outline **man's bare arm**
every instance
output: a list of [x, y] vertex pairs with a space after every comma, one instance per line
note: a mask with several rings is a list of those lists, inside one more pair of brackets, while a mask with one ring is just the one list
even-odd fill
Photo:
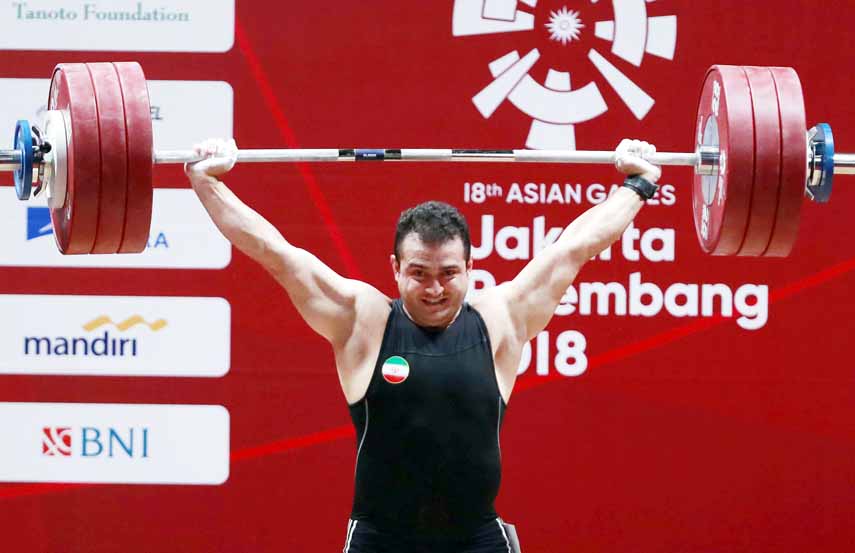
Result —
[[[572, 284], [581, 268], [586, 262], [618, 240], [645, 203], [636, 191], [621, 186], [603, 203], [589, 209], [567, 226], [556, 242], [548, 246], [531, 260], [511, 282], [499, 287], [497, 291], [507, 303], [517, 337], [524, 341], [530, 340], [547, 325], [567, 288]], [[617, 150], [618, 168], [627, 175], [639, 174], [653, 183], [659, 178], [660, 170], [640, 157], [656, 150], [650, 145], [636, 141], [623, 141]]]
[[505, 285], [504, 293], [510, 306], [514, 306], [510, 312], [522, 340], [527, 341], [531, 339], [547, 325], [566, 290], [570, 286], [585, 263], [618, 239], [644, 204], [636, 192], [621, 187], [604, 202], [588, 210], [566, 227], [557, 241], [543, 249], [535, 258], [531, 260], [513, 280]]
[[215, 177], [228, 171], [234, 163], [231, 148], [223, 150], [222, 143], [213, 142], [200, 145], [200, 154], [212, 156], [197, 164], [188, 166], [186, 170], [192, 186], [217, 227], [234, 246], [260, 264], [284, 287], [296, 308], [312, 329], [335, 345], [342, 345], [355, 331], [357, 309], [367, 302], [381, 305], [386, 302], [385, 296], [372, 287], [359, 281], [342, 277], [312, 254], [289, 243], [276, 228], [254, 210], [241, 201], [227, 186]]

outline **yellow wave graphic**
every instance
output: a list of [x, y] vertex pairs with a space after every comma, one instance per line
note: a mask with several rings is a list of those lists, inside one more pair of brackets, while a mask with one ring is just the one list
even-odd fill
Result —
[[167, 321], [163, 319], [158, 319], [151, 323], [144, 320], [141, 316], [137, 315], [132, 316], [120, 322], [116, 323], [108, 316], [102, 315], [84, 324], [83, 327], [87, 332], [94, 330], [102, 326], [111, 324], [115, 326], [118, 330], [123, 332], [136, 325], [141, 324], [148, 326], [152, 331], [156, 332], [167, 326]]

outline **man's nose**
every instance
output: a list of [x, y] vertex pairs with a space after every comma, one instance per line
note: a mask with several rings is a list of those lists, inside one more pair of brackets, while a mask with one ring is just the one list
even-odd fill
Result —
[[435, 295], [441, 295], [443, 291], [443, 287], [438, 279], [433, 279], [428, 287], [428, 291]]

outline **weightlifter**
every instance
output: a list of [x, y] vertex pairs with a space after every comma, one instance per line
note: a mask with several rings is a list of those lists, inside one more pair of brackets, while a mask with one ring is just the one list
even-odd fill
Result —
[[661, 170], [644, 159], [656, 150], [646, 142], [623, 139], [616, 151], [616, 168], [628, 177], [610, 198], [574, 219], [556, 241], [534, 257], [512, 281], [467, 295], [472, 267], [468, 223], [452, 205], [430, 201], [404, 211], [398, 221], [390, 264], [401, 298], [391, 299], [367, 283], [342, 277], [309, 252], [289, 243], [270, 223], [245, 204], [218, 178], [233, 167], [238, 153], [234, 141], [211, 140], [195, 147], [204, 160], [185, 166], [189, 181], [218, 228], [233, 245], [263, 266], [281, 284], [306, 322], [332, 345], [341, 384], [357, 434], [357, 451], [354, 501], [343, 553], [418, 552], [443, 553], [498, 553], [519, 550], [511, 527], [503, 523], [494, 509], [501, 473], [499, 431], [514, 385], [523, 346], [546, 327], [562, 297], [584, 264], [619, 238], [647, 200], [653, 196]]

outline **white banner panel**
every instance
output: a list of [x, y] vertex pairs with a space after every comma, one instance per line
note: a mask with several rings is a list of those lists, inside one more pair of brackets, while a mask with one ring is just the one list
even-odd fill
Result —
[[[212, 137], [231, 137], [233, 133], [233, 117], [234, 95], [231, 85], [222, 81], [182, 81], [148, 80], [152, 117], [155, 149], [188, 149], [197, 142]], [[26, 119], [42, 128], [47, 104], [50, 79], [31, 79], [1, 78], [0, 83], [0, 98], [5, 99], [0, 105], [0, 129], [9, 129], [10, 136], [18, 119]]]
[[233, 47], [235, 28], [235, 0], [173, 0], [156, 2], [133, 0], [70, 1], [66, 0], [17, 0], [3, 3], [0, 7], [0, 49], [9, 50], [108, 51], [207, 52], [226, 52]]
[[13, 187], [0, 187], [0, 233], [4, 238], [0, 253], [0, 266], [96, 267], [123, 268], [222, 269], [230, 263], [232, 253], [230, 244], [214, 225], [195, 193], [190, 189], [154, 189], [151, 234], [146, 250], [140, 254], [62, 255], [57, 249], [45, 196], [26, 202], [17, 201]]
[[131, 296], [0, 295], [0, 374], [120, 376], [219, 377], [227, 373], [230, 367], [231, 317], [230, 305], [222, 298]]
[[229, 477], [229, 446], [230, 416], [225, 407], [214, 405], [157, 405], [58, 403], [0, 403], [0, 441], [3, 445], [3, 453], [0, 457], [0, 482], [108, 483], [117, 484], [197, 484], [220, 485]]

